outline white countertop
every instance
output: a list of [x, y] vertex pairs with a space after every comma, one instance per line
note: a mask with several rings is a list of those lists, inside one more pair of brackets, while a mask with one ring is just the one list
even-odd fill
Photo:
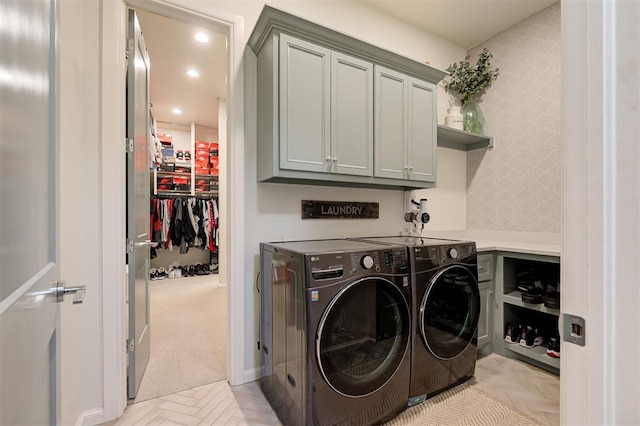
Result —
[[423, 237], [444, 238], [460, 240], [476, 241], [477, 252], [490, 251], [499, 251], [523, 253], [553, 256], [560, 256], [561, 250], [561, 237], [559, 233], [544, 233], [482, 230], [468, 230], [434, 231], [425, 230], [421, 233]]

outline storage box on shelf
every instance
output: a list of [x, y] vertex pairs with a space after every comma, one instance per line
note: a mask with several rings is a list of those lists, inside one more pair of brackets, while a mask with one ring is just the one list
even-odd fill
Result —
[[184, 173], [155, 170], [152, 175], [152, 195], [187, 195], [191, 194], [191, 175]]
[[[514, 357], [542, 368], [559, 375], [560, 362], [558, 358], [554, 358], [547, 355], [547, 346], [550, 336], [558, 335], [558, 321], [561, 310], [547, 307], [542, 303], [528, 303], [523, 301], [522, 292], [518, 290], [518, 285], [522, 283], [522, 271], [531, 271], [531, 280], [542, 288], [549, 283], [559, 284], [560, 270], [560, 258], [555, 256], [547, 256], [518, 253], [498, 253], [496, 257], [496, 298], [497, 306], [494, 324], [494, 351], [502, 355]], [[505, 333], [505, 326], [507, 322], [516, 327], [525, 327], [530, 326], [538, 329], [544, 341], [542, 345], [531, 348], [523, 347], [516, 343], [508, 343], [504, 341]]]

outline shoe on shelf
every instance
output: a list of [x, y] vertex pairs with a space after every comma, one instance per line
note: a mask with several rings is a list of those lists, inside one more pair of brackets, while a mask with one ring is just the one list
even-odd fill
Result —
[[544, 342], [542, 337], [538, 331], [538, 329], [527, 325], [523, 340], [522, 335], [519, 344], [523, 347], [530, 348], [534, 348], [533, 347], [542, 345]]
[[543, 296], [543, 300], [544, 306], [548, 308], [559, 309], [560, 307], [560, 283], [556, 281], [554, 282], [550, 282], [545, 289], [545, 292]]
[[505, 334], [504, 341], [511, 344], [516, 343], [518, 343], [519, 339], [520, 332], [520, 328], [514, 326], [509, 323], [511, 322], [507, 322], [505, 328]]
[[535, 287], [533, 281], [529, 280], [522, 280], [518, 282], [517, 290], [522, 293], [523, 293]]
[[548, 356], [555, 358], [560, 358], [560, 339], [558, 335], [556, 335], [549, 338], [548, 346], [546, 351]]
[[560, 308], [560, 293], [557, 291], [552, 291], [543, 297], [543, 302], [545, 307], [549, 308], [558, 309]]
[[184, 160], [184, 154], [182, 150], [177, 150], [176, 155], [177, 160], [182, 161]]
[[150, 279], [153, 280], [157, 280], [158, 278], [157, 270], [155, 268], [151, 268], [150, 271]]
[[526, 303], [537, 304], [543, 303], [543, 289], [539, 287], [534, 287], [527, 290], [521, 294], [522, 301]]

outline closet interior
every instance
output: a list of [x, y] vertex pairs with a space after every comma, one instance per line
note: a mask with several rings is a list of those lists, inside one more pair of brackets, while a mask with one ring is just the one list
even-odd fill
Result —
[[219, 191], [219, 146], [217, 129], [197, 125], [193, 123], [185, 125], [152, 120], [153, 125], [152, 132], [155, 144], [151, 161], [151, 225], [153, 240], [159, 245], [151, 250], [150, 280], [214, 274], [218, 272], [220, 239], [219, 235], [220, 221], [218, 195]]
[[219, 261], [226, 248], [221, 230], [225, 216], [219, 198], [226, 146], [227, 54], [227, 36], [207, 27], [169, 18], [141, 10], [136, 11], [149, 56], [150, 138], [149, 154], [150, 180], [148, 187], [150, 197], [149, 222], [152, 238], [157, 245], [150, 253], [148, 290], [150, 339], [150, 358], [137, 394], [129, 403], [135, 403], [225, 379], [227, 371], [227, 287], [225, 272]]

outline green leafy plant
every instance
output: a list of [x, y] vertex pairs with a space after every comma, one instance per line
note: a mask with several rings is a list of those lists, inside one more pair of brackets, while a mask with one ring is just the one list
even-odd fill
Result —
[[446, 90], [457, 92], [461, 97], [462, 106], [469, 101], [475, 99], [478, 94], [490, 86], [492, 82], [496, 80], [499, 74], [499, 68], [491, 70], [491, 59], [493, 56], [487, 48], [484, 48], [480, 54], [474, 68], [469, 61], [470, 56], [468, 54], [464, 60], [449, 66], [446, 70], [450, 75], [446, 78], [444, 86]]

